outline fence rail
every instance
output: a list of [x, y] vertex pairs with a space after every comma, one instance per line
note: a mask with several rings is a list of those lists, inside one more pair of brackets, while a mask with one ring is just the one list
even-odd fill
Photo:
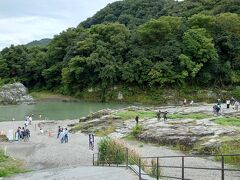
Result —
[[[125, 155], [125, 159], [123, 163], [119, 163], [119, 161], [114, 161], [109, 159], [116, 157], [118, 155], [114, 156], [108, 156], [108, 158], [101, 160], [99, 160], [100, 155], [99, 153], [93, 154], [93, 165], [105, 165], [114, 166], [112, 165], [118, 166], [120, 165], [128, 168], [129, 166], [129, 160], [133, 163], [138, 166], [138, 170], [131, 168], [138, 176], [140, 180], [144, 179], [141, 177], [145, 175], [150, 175], [143, 171], [142, 172], [143, 167], [154, 167], [153, 165], [149, 165], [143, 164], [143, 161], [150, 161], [155, 160], [156, 164], [155, 167], [156, 171], [155, 175], [155, 179], [158, 180], [163, 177], [173, 179], [191, 180], [186, 178], [185, 177], [185, 170], [188, 169], [202, 170], [215, 171], [220, 171], [221, 173], [221, 180], [225, 180], [225, 172], [235, 171], [236, 172], [240, 172], [240, 169], [226, 168], [225, 167], [225, 157], [240, 157], [240, 154], [236, 154], [216, 155], [197, 155], [177, 156], [168, 156], [148, 157], [139, 157], [138, 162], [137, 162], [129, 156], [128, 152], [128, 148], [126, 148]], [[185, 160], [189, 158], [199, 158], [199, 157], [203, 158], [210, 157], [221, 157], [221, 163], [219, 168], [208, 167], [204, 167], [186, 166], [185, 164]], [[181, 177], [177, 177], [164, 175], [160, 174], [160, 168], [162, 168], [181, 169]], [[164, 165], [159, 165], [160, 159], [165, 159], [167, 158], [180, 158], [180, 166], [172, 165], [174, 166]]]

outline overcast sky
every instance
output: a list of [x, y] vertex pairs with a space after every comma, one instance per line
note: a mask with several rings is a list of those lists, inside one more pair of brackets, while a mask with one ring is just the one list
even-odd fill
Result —
[[98, 11], [104, 7], [109, 3], [116, 1], [117, 0], [0, 0], [0, 50], [3, 48], [12, 44], [24, 44], [30, 42], [34, 40], [39, 40], [43, 38], [52, 38], [53, 36], [70, 27], [76, 27], [80, 22], [93, 15]]

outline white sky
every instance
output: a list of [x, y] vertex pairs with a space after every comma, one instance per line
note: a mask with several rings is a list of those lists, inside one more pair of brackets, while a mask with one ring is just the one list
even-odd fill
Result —
[[118, 0], [0, 0], [0, 50], [12, 44], [25, 44], [34, 40], [39, 40], [43, 38], [52, 38], [53, 36], [70, 27], [76, 27], [79, 23], [95, 14], [98, 11], [103, 8], [108, 4]]

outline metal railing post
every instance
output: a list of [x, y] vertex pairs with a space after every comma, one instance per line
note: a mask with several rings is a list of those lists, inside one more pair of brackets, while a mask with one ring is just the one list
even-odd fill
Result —
[[139, 169], [139, 180], [141, 180], [141, 158], [139, 158], [139, 163], [138, 161]]
[[221, 171], [221, 180], [224, 180], [224, 156], [222, 154], [221, 159], [221, 164], [222, 162]]
[[184, 180], [184, 156], [182, 156], [182, 180]]
[[99, 153], [95, 154], [97, 155], [97, 166], [99, 166]]
[[94, 162], [95, 158], [94, 157], [94, 152], [93, 155], [93, 167], [95, 165]]
[[157, 157], [157, 180], [159, 180], [159, 157]]
[[128, 159], [129, 161], [128, 156], [128, 148], [126, 148], [126, 167], [128, 170], [128, 162], [129, 164]]

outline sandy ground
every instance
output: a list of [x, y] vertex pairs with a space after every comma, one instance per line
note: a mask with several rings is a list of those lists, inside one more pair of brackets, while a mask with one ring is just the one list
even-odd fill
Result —
[[[68, 120], [66, 121], [46, 121], [48, 122], [35, 121], [29, 127], [31, 134], [29, 142], [25, 142], [21, 141], [18, 143], [0, 143], [0, 148], [7, 148], [7, 154], [11, 155], [12, 157], [24, 160], [26, 163], [26, 167], [35, 170], [60, 167], [65, 167], [75, 165], [92, 165], [92, 154], [93, 152], [88, 149], [88, 136], [83, 134], [73, 134], [69, 133], [69, 142], [65, 144], [61, 144], [59, 139], [57, 139], [57, 130], [59, 125], [62, 127], [67, 127], [67, 124], [75, 123], [79, 120]], [[7, 131], [15, 126], [15, 130], [19, 126], [23, 126], [23, 122], [17, 122], [9, 122], [0, 122], [0, 130]], [[45, 134], [41, 134], [38, 125], [40, 123], [45, 123], [42, 126], [43, 130], [47, 132]], [[95, 145], [98, 140], [98, 138], [95, 138]], [[48, 132], [52, 132], [49, 134]]]

